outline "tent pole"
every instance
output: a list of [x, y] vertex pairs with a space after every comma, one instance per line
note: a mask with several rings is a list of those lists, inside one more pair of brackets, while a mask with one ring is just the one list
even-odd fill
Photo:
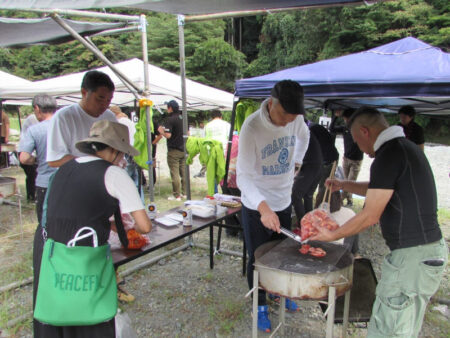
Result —
[[[149, 180], [148, 185], [150, 202], [154, 202], [154, 189], [153, 185], [154, 181], [153, 174], [153, 165], [152, 148], [151, 127], [150, 106], [146, 104], [146, 122], [147, 140], [148, 166], [148, 170]], [[145, 98], [149, 98], [150, 96], [149, 75], [148, 72], [148, 58], [147, 35], [147, 31], [146, 27], [147, 23], [145, 14], [141, 14], [140, 19], [141, 20], [140, 24], [141, 28], [142, 46], [144, 69], [144, 94]]]
[[[128, 84], [128, 82], [121, 77], [120, 74], [116, 73], [115, 69], [111, 69], [121, 81], [127, 88], [135, 97], [135, 99], [139, 100], [139, 96], [135, 90]], [[91, 45], [94, 48], [101, 53], [101, 52], [98, 48], [92, 41], [90, 38], [91, 37], [85, 37], [86, 41], [88, 41]]]
[[[209, 14], [189, 15], [185, 17], [185, 22], [201, 21], [221, 19], [237, 17], [251, 16], [262, 15], [266, 15], [283, 12], [297, 11], [301, 10], [310, 9], [314, 8], [314, 9], [334, 7], [342, 7], [343, 3], [338, 3], [336, 4], [312, 5], [306, 6], [302, 6], [286, 8], [257, 9], [251, 10], [246, 10], [225, 12], [213, 13]], [[356, 3], [351, 4], [358, 5], [362, 5], [363, 1]], [[381, 1], [387, 1], [383, 0]], [[346, 5], [349, 6], [349, 4]]]
[[[186, 86], [185, 63], [185, 55], [184, 32], [184, 28], [185, 20], [184, 22], [185, 15], [178, 15], [177, 19], [178, 19], [179, 44], [180, 62], [181, 89], [182, 95], [182, 110], [183, 132], [185, 160], [187, 157], [186, 143], [188, 136], [188, 120], [186, 102]], [[189, 166], [185, 164], [185, 191], [187, 195], [187, 199], [190, 200], [191, 198], [190, 183], [190, 177]]]
[[34, 9], [28, 8], [30, 9], [19, 9], [22, 11], [29, 11], [33, 12], [57, 14], [76, 16], [85, 17], [91, 17], [107, 19], [116, 20], [127, 21], [131, 21], [138, 22], [141, 18], [138, 16], [134, 16], [118, 14], [113, 14], [97, 12], [84, 11], [80, 10], [66, 9], [42, 9], [32, 8]]
[[67, 24], [56, 14], [52, 14], [51, 16], [54, 21], [58, 23], [61, 27], [71, 34], [74, 38], [80, 42], [98, 58], [103, 62], [109, 67], [114, 70], [115, 73], [118, 74], [134, 88], [137, 92], [141, 92], [141, 89], [136, 86], [129, 78], [118, 69], [116, 68], [114, 64], [109, 61], [100, 51], [92, 47], [90, 43], [88, 42], [71, 27]]
[[231, 117], [230, 124], [230, 133], [229, 133], [227, 150], [226, 161], [225, 174], [223, 186], [224, 187], [225, 193], [227, 193], [228, 185], [228, 174], [230, 161], [232, 146], [232, 141], [234, 132], [234, 128], [236, 113], [236, 108], [238, 101], [239, 103], [239, 99], [240, 98], [236, 97], [234, 99]]
[[[2, 127], [3, 121], [2, 117], [3, 111], [3, 101], [4, 100], [0, 99], [0, 130]], [[1, 145], [2, 143], [0, 139], [0, 141], [0, 157], [1, 155]], [[19, 122], [20, 124], [20, 120], [19, 118]]]

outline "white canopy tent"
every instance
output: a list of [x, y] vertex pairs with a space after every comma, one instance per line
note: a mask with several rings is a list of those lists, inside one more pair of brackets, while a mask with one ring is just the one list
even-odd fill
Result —
[[[76, 102], [81, 98], [80, 88], [83, 76], [88, 71], [84, 71], [34, 82], [20, 83], [16, 85], [0, 86], [0, 98], [4, 100], [4, 104], [28, 104], [34, 95], [41, 93], [45, 93], [57, 98], [60, 105], [64, 105]], [[187, 79], [186, 81], [187, 95], [186, 102], [188, 110], [209, 110], [213, 109], [232, 110], [233, 94]], [[151, 91], [150, 98], [156, 106], [163, 106], [165, 102], [174, 99], [178, 101], [181, 107], [181, 77], [156, 66], [148, 64], [148, 71]], [[110, 76], [116, 87], [112, 103], [118, 105], [133, 106], [135, 97], [111, 69], [105, 66], [97, 69]], [[116, 63], [115, 67], [123, 73], [139, 87], [144, 89], [144, 66], [142, 60], [134, 58], [123, 62]]]
[[12, 87], [21, 86], [26, 86], [32, 82], [28, 80], [22, 78], [8, 73], [3, 71], [0, 71], [0, 93], [3, 88], [5, 88], [4, 89]]

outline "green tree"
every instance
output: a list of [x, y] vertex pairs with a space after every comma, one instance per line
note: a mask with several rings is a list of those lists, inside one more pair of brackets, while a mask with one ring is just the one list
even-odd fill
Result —
[[234, 87], [234, 80], [241, 77], [242, 71], [246, 65], [245, 59], [245, 55], [235, 49], [221, 38], [215, 38], [200, 43], [192, 56], [188, 58], [186, 62], [190, 65], [187, 75], [192, 79], [217, 87], [232, 91]]

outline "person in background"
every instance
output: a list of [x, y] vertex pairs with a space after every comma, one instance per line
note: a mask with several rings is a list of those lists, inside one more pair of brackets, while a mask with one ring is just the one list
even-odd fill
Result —
[[300, 221], [305, 214], [313, 209], [313, 196], [316, 189], [322, 176], [321, 174], [323, 163], [323, 159], [320, 145], [313, 133], [310, 133], [309, 145], [305, 154], [301, 168], [296, 173], [292, 190], [292, 204], [297, 218], [297, 222], [300, 223]]
[[3, 111], [2, 110], [1, 119], [0, 138], [0, 143], [6, 144], [9, 143], [10, 125], [10, 123], [8, 115]]
[[[229, 135], [231, 126], [229, 122], [222, 120], [222, 113], [218, 110], [213, 110], [211, 114], [212, 120], [206, 124], [205, 129], [205, 137], [222, 142], [224, 156], [226, 159], [226, 154], [228, 142]], [[219, 192], [218, 191], [217, 186], [218, 182], [216, 182], [214, 189], [215, 193]]]
[[[189, 135], [190, 136], [200, 137], [204, 138], [205, 136], [205, 126], [203, 122], [200, 122], [198, 128], [194, 128], [192, 129], [197, 131], [196, 132], [195, 134], [191, 132]], [[199, 172], [192, 177], [197, 178], [205, 177], [206, 171], [206, 165], [202, 165], [202, 166]]]
[[[322, 202], [327, 202], [324, 198], [328, 198], [328, 193], [325, 197], [325, 181], [330, 175], [334, 162], [338, 163], [339, 154], [334, 144], [334, 139], [327, 129], [321, 125], [313, 123], [309, 128], [311, 132], [317, 139], [319, 143], [322, 153], [323, 161], [323, 165], [321, 173], [321, 178], [319, 183], [318, 194], [317, 192], [314, 208], [318, 208]], [[330, 207], [330, 211], [333, 212], [340, 209], [341, 203], [341, 199], [340, 192], [338, 191], [331, 195]]]
[[414, 118], [416, 114], [414, 107], [407, 105], [408, 106], [403, 106], [399, 109], [398, 113], [400, 121], [398, 125], [403, 127], [403, 130], [405, 134], [406, 139], [410, 140], [419, 146], [422, 151], [424, 151], [424, 144], [425, 142], [423, 128], [414, 121]]
[[158, 129], [159, 134], [167, 139], [167, 161], [172, 182], [173, 195], [167, 198], [172, 201], [175, 200], [180, 201], [184, 198], [186, 198], [185, 191], [185, 165], [186, 167], [184, 150], [183, 127], [182, 117], [178, 103], [174, 100], [172, 100], [167, 103], [167, 109], [169, 116], [165, 121], [164, 126], [160, 125]]
[[213, 139], [222, 142], [224, 153], [225, 155], [227, 149], [228, 141], [231, 125], [226, 121], [222, 120], [222, 113], [218, 110], [213, 110], [211, 114], [212, 120], [206, 124], [205, 129], [205, 137]]
[[80, 102], [65, 107], [57, 111], [51, 121], [48, 133], [47, 148], [47, 160], [51, 167], [59, 167], [74, 158], [83, 155], [75, 146], [76, 142], [87, 137], [91, 126], [97, 121], [104, 120], [117, 121], [115, 115], [108, 108], [111, 102], [115, 88], [114, 84], [107, 74], [97, 71], [88, 71], [83, 78], [81, 86], [81, 92], [82, 98]]
[[[120, 107], [112, 104], [109, 108], [115, 115], [118, 122], [124, 125], [128, 128], [130, 140], [130, 145], [133, 146], [134, 144], [134, 137], [136, 130], [135, 124], [131, 121], [125, 113], [123, 113]], [[124, 160], [126, 164], [124, 168], [127, 172], [132, 180], [134, 181], [137, 188], [140, 193], [142, 199], [143, 196], [143, 192], [141, 187], [139, 183], [139, 176], [138, 172], [139, 168], [132, 158], [125, 153]]]
[[[24, 172], [26, 177], [25, 182], [27, 198], [27, 202], [34, 202], [36, 199], [36, 189], [37, 167], [37, 163], [29, 164], [20, 162], [20, 149], [19, 151], [19, 158], [20, 166]], [[22, 125], [21, 133], [20, 137], [20, 141], [25, 138], [25, 136], [29, 128], [34, 125], [39, 123], [33, 106], [34, 113], [29, 115], [25, 120]]]
[[[339, 133], [343, 134], [344, 146], [343, 167], [345, 179], [349, 180], [356, 181], [357, 178], [360, 171], [363, 158], [363, 153], [353, 139], [350, 131], [345, 124], [344, 126], [336, 126], [336, 121], [341, 115], [346, 125], [347, 124], [350, 117], [354, 113], [355, 109], [351, 108], [347, 108], [342, 112], [338, 110], [333, 117], [329, 129], [331, 133]], [[342, 201], [347, 198], [347, 206], [352, 206], [353, 204], [352, 194], [343, 191], [342, 197]]]
[[328, 180], [327, 184], [334, 190], [343, 189], [366, 197], [364, 209], [334, 231], [318, 226], [318, 234], [310, 238], [311, 240], [332, 241], [358, 233], [379, 222], [382, 234], [391, 252], [384, 258], [381, 270], [381, 278], [377, 286], [367, 337], [418, 337], [427, 305], [432, 295], [437, 291], [448, 260], [448, 248], [438, 223], [437, 212], [437, 192], [432, 170], [424, 153], [413, 143], [405, 138], [402, 128], [398, 126], [389, 126], [382, 113], [371, 107], [360, 107], [349, 120], [349, 128], [354, 139], [360, 149], [374, 159], [370, 169], [370, 182], [357, 182], [346, 180]]
[[[38, 94], [33, 98], [32, 103], [34, 114], [40, 123], [33, 125], [27, 129], [20, 141], [19, 146], [19, 159], [21, 164], [28, 165], [37, 165], [36, 190], [36, 212], [39, 225], [41, 221], [43, 204], [50, 177], [57, 169], [49, 167], [46, 160], [47, 144], [47, 134], [51, 119], [57, 108], [56, 100], [51, 96], [44, 94]], [[34, 151], [36, 152], [36, 157], [32, 156]]]
[[[0, 143], [5, 144], [9, 143], [10, 123], [8, 115], [3, 111], [1, 111], [1, 115], [0, 136]], [[9, 164], [8, 152], [1, 152], [0, 155], [0, 167], [4, 166], [8, 168]]]
[[[271, 91], [271, 96], [261, 104], [261, 108], [246, 119], [241, 129], [237, 163], [237, 185], [241, 192], [242, 212], [242, 224], [244, 231], [244, 237], [249, 257], [247, 268], [247, 276], [249, 288], [253, 288], [254, 253], [259, 246], [272, 240], [281, 239], [280, 227], [291, 229], [291, 195], [294, 176], [295, 164], [301, 165], [309, 142], [309, 131], [304, 120], [303, 88], [296, 82], [289, 80], [277, 82]], [[265, 291], [259, 290], [258, 295], [258, 329], [267, 332], [271, 332], [271, 323], [268, 316], [268, 309]], [[297, 304], [286, 298], [286, 308], [291, 311], [299, 311]]]
[[[78, 230], [86, 226], [92, 227], [97, 233], [99, 247], [107, 242], [111, 229], [110, 216], [117, 212], [119, 207], [121, 212], [131, 214], [135, 221], [135, 229], [141, 233], [149, 233], [152, 228], [152, 223], [148, 217], [135, 185], [126, 172], [118, 166], [125, 153], [132, 156], [139, 154], [137, 150], [129, 145], [128, 129], [124, 125], [106, 120], [101, 120], [94, 123], [89, 133], [88, 137], [76, 143], [77, 150], [85, 155], [68, 161], [57, 170], [47, 194], [46, 228], [48, 237], [60, 243], [66, 243], [73, 238]], [[90, 326], [53, 326], [33, 320], [34, 338], [83, 337], [115, 337], [115, 323], [114, 319]], [[44, 241], [41, 227], [35, 232], [33, 255], [33, 268], [34, 274], [33, 303], [34, 305], [39, 285], [39, 277]], [[79, 245], [92, 245], [88, 238], [80, 241]]]

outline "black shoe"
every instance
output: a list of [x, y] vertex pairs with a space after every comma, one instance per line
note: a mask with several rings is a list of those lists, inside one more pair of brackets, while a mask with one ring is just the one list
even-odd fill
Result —
[[347, 202], [346, 206], [350, 207], [353, 206], [353, 202], [351, 201], [347, 201]]

